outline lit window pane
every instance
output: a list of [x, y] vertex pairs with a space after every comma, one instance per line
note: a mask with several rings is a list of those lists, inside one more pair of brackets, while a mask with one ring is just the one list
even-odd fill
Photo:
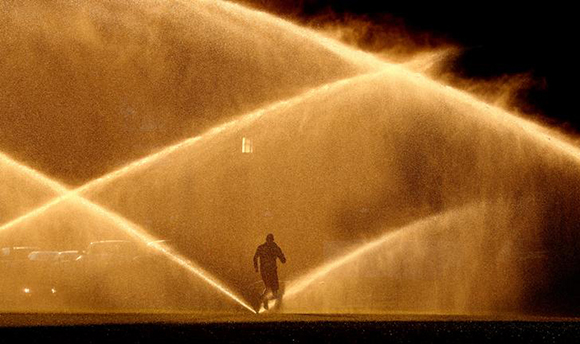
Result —
[[252, 140], [249, 139], [244, 137], [243, 139], [242, 137], [242, 153], [253, 153], [253, 144]]

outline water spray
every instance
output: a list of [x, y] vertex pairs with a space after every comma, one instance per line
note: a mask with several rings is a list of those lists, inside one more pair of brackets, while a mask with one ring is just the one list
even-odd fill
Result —
[[[18, 163], [4, 154], [0, 155], [1, 160], [14, 167], [33, 178], [42, 182], [61, 195], [27, 213], [0, 226], [0, 233], [26, 221], [36, 218], [58, 204], [68, 200], [72, 200], [82, 205], [108, 219], [131, 235], [145, 242], [155, 241], [156, 239], [148, 234], [141, 228], [122, 217], [108, 210], [85, 199], [81, 195], [89, 190], [111, 182], [130, 173], [146, 167], [176, 152], [192, 146], [201, 141], [212, 137], [232, 128], [248, 125], [266, 114], [281, 110], [286, 107], [290, 107], [303, 101], [344, 86], [349, 83], [373, 76], [378, 73], [359, 76], [330, 83], [308, 91], [296, 97], [286, 100], [280, 101], [210, 130], [204, 134], [185, 140], [146, 157], [133, 162], [119, 169], [75, 189], [71, 190], [30, 168]], [[246, 308], [254, 312], [252, 308], [204, 271], [185, 258], [166, 251], [160, 243], [156, 248], [173, 261], [204, 280]]]
[[[261, 11], [247, 8], [242, 5], [227, 1], [199, 0], [210, 6], [218, 6], [227, 11], [232, 15], [243, 17], [253, 17], [257, 21], [264, 22], [285, 31], [289, 32], [302, 39], [313, 42], [353, 64], [369, 72], [383, 70], [385, 67], [386, 62], [373, 55], [357, 49], [348, 46], [332, 38], [323, 35], [313, 30], [299, 26], [294, 23]], [[183, 4], [190, 5], [190, 1], [179, 0]]]
[[[15, 169], [46, 185], [54, 191], [68, 195], [66, 198], [75, 202], [83, 206], [90, 211], [107, 220], [133, 237], [146, 244], [152, 242], [153, 244], [148, 246], [161, 253], [175, 263], [201, 279], [251, 312], [256, 311], [234, 293], [227, 288], [213, 276], [191, 261], [176, 253], [171, 252], [166, 244], [159, 242], [157, 238], [149, 234], [141, 227], [125, 218], [90, 201], [79, 196], [78, 193], [72, 193], [63, 185], [24, 165], [19, 163], [2, 153], [0, 153], [0, 161]], [[31, 215], [25, 219], [37, 216], [51, 207], [63, 201], [63, 197], [57, 197], [55, 200], [29, 213]]]
[[[72, 200], [82, 205], [118, 226], [128, 233], [142, 241], [151, 241], [156, 240], [139, 226], [110, 211], [83, 198], [87, 192], [156, 163], [178, 151], [189, 148], [229, 130], [234, 130], [251, 124], [264, 115], [291, 107], [309, 99], [348, 85], [351, 82], [375, 78], [388, 71], [395, 71], [407, 74], [411, 80], [424, 87], [428, 87], [461, 102], [483, 111], [490, 116], [481, 119], [528, 133], [540, 142], [580, 161], [580, 151], [572, 145], [556, 137], [547, 129], [528, 120], [516, 116], [502, 109], [487, 104], [478, 100], [469, 94], [439, 83], [421, 74], [411, 72], [403, 66], [396, 66], [383, 61], [371, 54], [352, 48], [320, 34], [262, 12], [251, 10], [236, 4], [201, 0], [213, 6], [218, 6], [239, 16], [251, 16], [258, 21], [265, 22], [305, 39], [316, 43], [348, 61], [373, 71], [368, 73], [317, 87], [290, 99], [277, 102], [222, 125], [216, 127], [201, 135], [187, 139], [153, 154], [128, 164], [121, 168], [89, 182], [81, 187], [71, 190], [14, 161], [0, 152], [0, 160], [37, 180], [44, 180], [46, 185], [60, 195], [30, 212], [0, 226], [0, 233], [25, 221], [35, 218], [54, 206], [68, 200]], [[356, 258], [401, 235], [401, 229], [386, 234], [338, 259], [303, 276], [290, 285], [285, 297], [291, 297], [301, 292], [315, 281]], [[153, 247], [162, 251], [171, 260], [190, 271], [246, 308], [255, 311], [204, 271], [188, 260], [178, 255], [168, 254], [161, 243]]]
[[291, 282], [284, 294], [284, 298], [288, 299], [293, 297], [301, 292], [313, 283], [339, 268], [361, 256], [376, 249], [389, 242], [400, 238], [403, 234], [408, 234], [410, 229], [416, 228], [441, 217], [442, 215], [438, 214], [417, 221], [407, 226], [390, 231], [383, 235], [353, 250], [346, 254], [335, 259], [328, 263], [316, 268]]
[[384, 71], [375, 73], [367, 74], [332, 82], [308, 91], [300, 95], [287, 100], [279, 101], [263, 108], [252, 112], [241, 117], [214, 128], [201, 135], [184, 140], [174, 145], [168, 147], [158, 152], [145, 157], [128, 164], [121, 168], [89, 182], [73, 190], [63, 190], [56, 186], [57, 190], [61, 195], [27, 213], [0, 226], [0, 233], [13, 227], [23, 222], [31, 219], [42, 214], [53, 207], [63, 202], [72, 198], [77, 197], [96, 188], [112, 182], [117, 179], [147, 167], [165, 158], [178, 151], [192, 147], [219, 134], [231, 129], [238, 129], [241, 127], [249, 125], [266, 114], [278, 111], [287, 107], [291, 107], [304, 101], [333, 91], [338, 88], [343, 87], [349, 83], [360, 81], [386, 72]]
[[[580, 151], [577, 147], [558, 138], [546, 128], [529, 120], [517, 116], [507, 111], [479, 100], [472, 95], [466, 92], [434, 80], [420, 73], [411, 71], [412, 64], [404, 64], [396, 65], [385, 61], [372, 54], [348, 46], [334, 39], [325, 36], [313, 30], [301, 27], [291, 22], [261, 11], [253, 10], [231, 2], [224, 1], [215, 3], [233, 12], [237, 11], [243, 15], [253, 16], [261, 20], [289, 31], [305, 39], [315, 42], [350, 62], [377, 70], [382, 70], [396, 66], [402, 71], [406, 72], [412, 78], [433, 89], [442, 89], [449, 95], [458, 100], [472, 105], [489, 113], [497, 121], [506, 121], [511, 125], [531, 134], [539, 140], [562, 151], [563, 153], [571, 155], [580, 162]], [[432, 58], [441, 58], [436, 53]], [[210, 2], [214, 1], [202, 0]]]

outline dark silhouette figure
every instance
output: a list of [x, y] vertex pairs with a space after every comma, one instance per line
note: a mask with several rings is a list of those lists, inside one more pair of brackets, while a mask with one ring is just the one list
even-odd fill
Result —
[[273, 234], [268, 234], [266, 238], [266, 242], [258, 247], [253, 259], [255, 271], [258, 272], [258, 258], [260, 262], [260, 271], [262, 279], [265, 285], [265, 289], [260, 298], [263, 303], [266, 310], [268, 309], [268, 300], [267, 295], [270, 290], [275, 298], [278, 298], [279, 283], [278, 280], [276, 259], [279, 258], [282, 263], [286, 263], [286, 259], [280, 247], [275, 243]]

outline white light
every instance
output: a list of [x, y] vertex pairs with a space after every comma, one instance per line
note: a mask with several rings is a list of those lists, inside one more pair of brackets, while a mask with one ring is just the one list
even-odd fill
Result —
[[253, 144], [252, 140], [245, 137], [243, 137], [242, 140], [242, 153], [253, 153]]
[[24, 290], [24, 294], [25, 292], [26, 294], [30, 293], [30, 289], [28, 288], [24, 288], [23, 292]]

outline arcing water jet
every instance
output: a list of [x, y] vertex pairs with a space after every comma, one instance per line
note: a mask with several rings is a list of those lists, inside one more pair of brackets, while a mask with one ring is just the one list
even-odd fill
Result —
[[[500, 310], [517, 308], [521, 300], [520, 281], [516, 278], [518, 271], [506, 250], [487, 252], [489, 256], [482, 258], [485, 254], [476, 236], [484, 229], [478, 227], [481, 220], [495, 211], [497, 205], [487, 204], [474, 204], [418, 220], [401, 228], [387, 230], [385, 234], [351, 249], [344, 253], [329, 255], [326, 263], [292, 281], [286, 288], [283, 301], [283, 312], [344, 313], [422, 312], [444, 314], [460, 314], [484, 312], [490, 309]], [[493, 280], [493, 286], [486, 285], [488, 280]], [[486, 230], [502, 230], [499, 226]], [[474, 288], [474, 281], [480, 284]]]
[[52, 186], [41, 183], [35, 178], [30, 178], [29, 171], [20, 169], [18, 164], [15, 163], [5, 155], [0, 153], [0, 176], [3, 182], [0, 188], [0, 199], [4, 200], [0, 205], [0, 222], [4, 222], [17, 217], [55, 197], [59, 193]]
[[248, 310], [255, 313], [255, 310], [213, 276], [195, 264], [190, 260], [170, 250], [168, 246], [149, 234], [141, 228], [118, 215], [111, 212], [81, 197], [76, 200], [92, 211], [111, 221], [117, 227], [125, 231], [135, 238], [145, 243], [153, 242], [152, 248], [164, 255], [172, 261], [196, 276]]
[[[137, 233], [145, 233], [140, 229], [135, 229], [135, 225], [127, 221], [123, 223], [118, 216], [92, 203], [83, 200], [80, 195], [89, 191], [107, 184], [129, 173], [137, 171], [172, 154], [172, 153], [192, 146], [201, 140], [209, 138], [231, 128], [246, 126], [267, 113], [271, 113], [313, 97], [318, 96], [339, 87], [343, 87], [349, 83], [369, 76], [361, 76], [353, 79], [341, 80], [309, 91], [297, 97], [275, 103], [265, 108], [248, 114], [237, 120], [232, 121], [211, 130], [204, 135], [188, 139], [149, 156], [129, 164], [122, 168], [90, 182], [74, 190], [68, 190], [63, 186], [43, 176], [39, 173], [7, 159], [32, 176], [41, 180], [62, 195], [27, 213], [0, 226], [0, 233], [25, 222], [32, 220], [61, 203], [71, 200], [89, 206], [92, 211], [108, 215], [104, 216], [114, 220], [115, 224], [129, 233], [143, 240]], [[220, 286], [219, 282], [215, 282], [208, 274], [198, 267], [192, 266], [186, 259], [170, 254], [163, 250], [168, 257], [184, 267], [189, 265], [188, 270], [193, 272], [213, 286]], [[253, 311], [251, 307], [247, 306], [243, 301], [222, 286], [217, 288], [245, 307]], [[147, 241], [154, 241], [152, 237]]]
[[[553, 139], [545, 140], [533, 125], [522, 127], [525, 121], [501, 116], [501, 112], [439, 86], [396, 66], [378, 74], [373, 74], [269, 113], [245, 126], [232, 127], [193, 149], [180, 150], [162, 164], [152, 165], [89, 194], [91, 199], [118, 211], [138, 222], [146, 220], [180, 245], [181, 249], [212, 271], [224, 271], [228, 284], [245, 291], [257, 280], [250, 264], [253, 249], [267, 232], [274, 232], [289, 259], [282, 269], [290, 281], [322, 263], [326, 242], [363, 242], [380, 235], [387, 228], [397, 228], [429, 216], [459, 209], [468, 204], [490, 204], [473, 220], [462, 218], [473, 232], [473, 239], [487, 250], [473, 250], [473, 256], [466, 255], [464, 271], [448, 267], [448, 280], [461, 282], [460, 275], [480, 268], [482, 280], [468, 279], [459, 290], [469, 291], [485, 285], [473, 298], [472, 305], [450, 287], [448, 294], [424, 294], [424, 303], [448, 305], [453, 311], [497, 311], [504, 306], [488, 300], [505, 300], [505, 295], [498, 294], [484, 271], [502, 251], [515, 251], [503, 266], [508, 271], [516, 271], [513, 286], [521, 286], [520, 290], [505, 288], [506, 294], [517, 295], [524, 290], [528, 293], [518, 305], [510, 304], [517, 310], [533, 308], [536, 296], [556, 274], [573, 275], [577, 241], [564, 238], [577, 236], [576, 206], [580, 191], [576, 186], [578, 159], [576, 154]], [[567, 258], [550, 267], [539, 259], [513, 258], [526, 251], [542, 256], [557, 251], [557, 247], [566, 247]], [[252, 141], [252, 154], [246, 154], [239, 148], [245, 137]], [[459, 246], [476, 247], [464, 236]], [[523, 273], [533, 268], [539, 273], [533, 276]], [[211, 252], [225, 252], [229, 254], [216, 256]]]
[[[227, 11], [229, 16], [234, 16], [239, 20], [245, 20], [243, 21], [254, 20], [258, 21], [264, 25], [269, 25], [290, 35], [298, 37], [308, 42], [313, 42], [339, 56], [344, 60], [354, 64], [367, 72], [377, 71], [385, 68], [385, 62], [373, 55], [350, 47], [335, 40], [320, 34], [315, 31], [298, 26], [290, 22], [263, 12], [249, 9], [240, 5], [231, 2], [221, 1], [202, 0], [202, 2], [217, 9], [218, 7], [223, 11]], [[187, 1], [179, 0], [184, 3]]]
[[[80, 105], [62, 115], [68, 125], [73, 117], [83, 119], [78, 127], [108, 134], [87, 142], [113, 142], [121, 148], [139, 146], [147, 135], [151, 142], [127, 154], [112, 154], [113, 166], [186, 135], [172, 135], [170, 130], [197, 111], [211, 124], [219, 123], [230, 115], [247, 112], [275, 99], [288, 99], [306, 89], [315, 89], [309, 97], [298, 97], [213, 130], [198, 139], [191, 139], [136, 162], [63, 195], [56, 203], [82, 196], [116, 211], [137, 223], [146, 223], [156, 236], [173, 239], [180, 250], [250, 298], [255, 279], [250, 263], [252, 250], [266, 232], [275, 232], [289, 259], [283, 275], [293, 279], [322, 264], [328, 243], [369, 241], [391, 228], [400, 228], [421, 219], [477, 204], [474, 216], [458, 216], [449, 233], [465, 259], [460, 269], [450, 260], [440, 259], [441, 280], [452, 281], [436, 293], [422, 292], [415, 295], [415, 310], [485, 311], [496, 312], [504, 306], [494, 301], [517, 297], [512, 310], [522, 311], [541, 306], [546, 298], [558, 312], [560, 306], [578, 295], [570, 288], [578, 275], [580, 229], [575, 222], [579, 195], [578, 150], [538, 126], [400, 67], [380, 63], [371, 55], [358, 52], [267, 15], [246, 10], [235, 5], [200, 1], [175, 9], [144, 7], [146, 17], [158, 10], [187, 28], [192, 17], [220, 34], [189, 42], [203, 48], [198, 55], [187, 52], [184, 56], [212, 56], [206, 60], [178, 64], [176, 73], [146, 69], [147, 77], [137, 77], [141, 69], [131, 63], [131, 52], [112, 61], [106, 51], [88, 56], [105, 56], [96, 71], [105, 70], [105, 86], [94, 92], [97, 101], [130, 89], [128, 103], [143, 104], [136, 118], [158, 113], [162, 123], [167, 123], [165, 134], [143, 135], [143, 131], [115, 140], [120, 125], [117, 107], [106, 102], [98, 126], [85, 124], [85, 110], [98, 108], [80, 92], [69, 91]], [[415, 248], [404, 241], [411, 235], [399, 235], [393, 245], [403, 247], [397, 254], [370, 250], [416, 272], [432, 258], [421, 254], [422, 233]], [[63, 101], [33, 106], [17, 88], [5, 90], [12, 105], [2, 107], [9, 114], [63, 113], [51, 105], [68, 103], [70, 97], [52, 97]], [[312, 292], [322, 303], [308, 311], [323, 311], [334, 302], [365, 302], [352, 293], [313, 288]], [[502, 270], [513, 272], [514, 286], [497, 293], [489, 269], [503, 259]], [[80, 20], [84, 39], [93, 44], [113, 35], [97, 25]], [[49, 60], [47, 74], [35, 73], [33, 78], [24, 79], [23, 90], [45, 90], [37, 75], [48, 81], [58, 68]], [[10, 55], [19, 76], [26, 75], [27, 65], [13, 56], [44, 56], [28, 46]], [[403, 299], [406, 286], [417, 287], [394, 273], [393, 293]], [[31, 220], [55, 205], [49, 205], [1, 227], [0, 231]], [[145, 88], [130, 84], [120, 88], [116, 72], [128, 69], [135, 72], [120, 78], [155, 87]], [[72, 60], [82, 67], [84, 43], [71, 49]], [[197, 75], [188, 71], [188, 65], [205, 78], [165, 79], [166, 75]], [[339, 273], [351, 265], [347, 263], [325, 276], [337, 276], [333, 283], [347, 282]], [[335, 86], [316, 88], [322, 84], [372, 72]], [[152, 58], [145, 66], [174, 66], [163, 59]], [[252, 142], [251, 155], [240, 151], [240, 142]], [[555, 299], [547, 297], [555, 286], [565, 288]], [[538, 259], [517, 257], [521, 253], [542, 253]], [[57, 35], [56, 52], [68, 42]], [[20, 154], [32, 158], [42, 156], [29, 149]], [[99, 161], [86, 166], [111, 171]], [[259, 40], [248, 39], [247, 27], [251, 27]], [[269, 51], [288, 45], [290, 54]], [[156, 108], [158, 93], [169, 98]], [[380, 282], [371, 295], [385, 294]], [[52, 153], [66, 151], [47, 144]], [[245, 65], [232, 71], [221, 66]], [[175, 85], [184, 85], [182, 98]], [[188, 115], [172, 117], [172, 110]], [[87, 153], [77, 147], [77, 167], [79, 155]], [[193, 29], [193, 38], [204, 36]], [[152, 47], [146, 56], [156, 56]], [[310, 52], [296, 57], [305, 48]], [[160, 85], [170, 84], [171, 92]], [[413, 261], [405, 260], [412, 251]], [[445, 225], [436, 231], [445, 233]]]
[[4, 81], [0, 86], [0, 114], [0, 127], [5, 129], [0, 137], [0, 150], [8, 152], [20, 160], [72, 185], [79, 185], [170, 144], [200, 134], [217, 125], [281, 99], [291, 98], [310, 88], [375, 70], [370, 64], [357, 61], [362, 55], [349, 59], [320, 45], [319, 40], [308, 38], [307, 32], [289, 32], [290, 24], [271, 19], [264, 23], [264, 15], [250, 16], [231, 9], [232, 5], [200, 1], [90, 1], [76, 2], [57, 0], [51, 3], [13, 1], [0, 8], [0, 40], [4, 49], [0, 72]]
[[126, 166], [95, 179], [73, 190], [67, 190], [53, 181], [51, 181], [49, 185], [59, 191], [61, 195], [33, 210], [0, 226], [0, 233], [13, 227], [23, 222], [31, 219], [42, 214], [53, 207], [69, 199], [83, 194], [104, 186], [128, 174], [136, 172], [149, 166], [153, 163], [157, 163], [161, 160], [180, 150], [183, 150], [193, 146], [202, 140], [208, 140], [217, 135], [227, 130], [236, 130], [250, 124], [261, 117], [265, 114], [275, 112], [286, 107], [290, 107], [303, 101], [330, 91], [338, 87], [343, 87], [346, 83], [358, 81], [359, 79], [369, 77], [368, 75], [363, 75], [352, 79], [340, 80], [308, 91], [294, 98], [277, 102], [266, 107], [245, 115], [240, 118], [216, 127], [201, 135], [184, 140], [174, 145], [167, 147], [160, 151], [128, 164]]
[[[252, 312], [255, 312], [252, 308], [210, 274], [189, 260], [169, 249], [166, 244], [159, 242], [158, 238], [151, 236], [141, 227], [114, 213], [79, 196], [78, 193], [72, 193], [65, 187], [59, 183], [30, 168], [15, 161], [4, 154], [0, 153], [0, 161], [4, 164], [24, 174], [38, 182], [61, 194], [66, 194], [70, 195], [66, 199], [81, 205], [87, 210], [107, 220], [117, 228], [127, 233], [138, 241], [146, 244], [151, 242], [154, 245], [149, 246], [186, 270], [218, 290], [223, 294]], [[24, 219], [30, 218], [38, 215], [64, 200], [62, 197], [58, 197], [55, 202], [50, 202], [34, 211], [30, 212]]]

